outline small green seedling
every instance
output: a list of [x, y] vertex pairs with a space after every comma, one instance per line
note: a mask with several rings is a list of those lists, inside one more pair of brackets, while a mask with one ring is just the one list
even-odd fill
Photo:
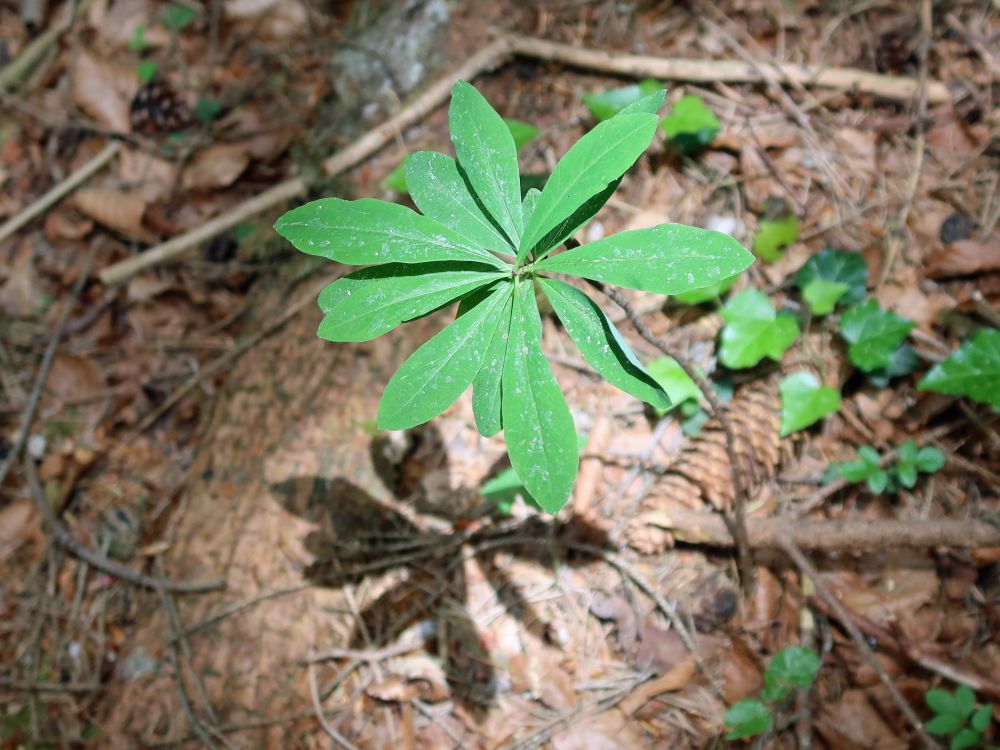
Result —
[[979, 746], [982, 742], [982, 737], [992, 721], [993, 708], [990, 703], [977, 707], [974, 692], [967, 686], [960, 684], [953, 693], [943, 689], [930, 689], [925, 694], [925, 701], [935, 715], [924, 725], [927, 732], [936, 736], [950, 737], [949, 750], [963, 750]]
[[158, 63], [154, 60], [143, 60], [138, 65], [136, 69], [136, 73], [139, 80], [144, 83], [147, 83], [155, 77], [158, 71]]
[[180, 32], [194, 20], [196, 13], [194, 9], [190, 6], [178, 3], [168, 3], [163, 12], [163, 23], [169, 28], [175, 31]]
[[133, 51], [140, 53], [144, 52], [150, 45], [145, 36], [147, 29], [146, 23], [136, 23], [132, 36], [128, 42], [128, 48]]
[[485, 437], [503, 431], [512, 465], [529, 494], [550, 514], [559, 510], [568, 498], [579, 467], [574, 420], [544, 353], [536, 290], [541, 291], [589, 364], [611, 384], [662, 409], [671, 402], [661, 386], [649, 375], [603, 310], [577, 287], [554, 277], [554, 273], [666, 295], [701, 288], [744, 271], [753, 261], [752, 255], [726, 234], [675, 224], [623, 232], [558, 253], [552, 252], [578, 232], [610, 198], [625, 172], [653, 141], [665, 92], [659, 91], [634, 103], [583, 136], [559, 161], [542, 190], [529, 190], [522, 201], [515, 143], [508, 126], [474, 87], [462, 81], [453, 88], [449, 119], [457, 160], [436, 152], [413, 152], [406, 164], [406, 182], [420, 215], [401, 205], [375, 200], [321, 199], [287, 212], [274, 228], [300, 251], [348, 264], [369, 266], [330, 284], [318, 298], [324, 315], [318, 334], [336, 342], [364, 342], [459, 300], [457, 318], [413, 353], [388, 382], [378, 409], [378, 429], [407, 430], [445, 411], [470, 385], [476, 425]]
[[196, 119], [201, 123], [206, 124], [211, 122], [218, 118], [222, 110], [222, 106], [220, 102], [214, 98], [202, 97], [197, 100], [194, 109], [194, 114]]
[[918, 389], [960, 396], [966, 396], [976, 401], [992, 405], [996, 410], [1000, 408], [1000, 329], [985, 329], [980, 331], [945, 360], [935, 365], [918, 384]]
[[686, 95], [677, 101], [668, 116], [664, 118], [662, 125], [668, 144], [677, 152], [686, 156], [691, 156], [705, 149], [715, 138], [721, 127], [718, 118], [704, 103], [700, 97], [695, 95]]
[[882, 461], [877, 451], [871, 446], [863, 446], [858, 449], [858, 459], [830, 464], [823, 481], [827, 483], [838, 477], [852, 483], [865, 482], [869, 490], [875, 495], [885, 492], [896, 493], [901, 487], [909, 489], [916, 485], [919, 473], [934, 474], [943, 467], [946, 460], [944, 454], [932, 445], [919, 448], [913, 440], [908, 440], [899, 447], [895, 464], [882, 468]]
[[765, 207], [765, 213], [759, 220], [757, 233], [754, 238], [753, 247], [754, 253], [765, 262], [777, 261], [782, 255], [785, 248], [797, 241], [799, 234], [799, 219], [783, 200], [776, 198], [769, 198]]
[[816, 651], [810, 648], [789, 646], [776, 653], [764, 675], [764, 687], [758, 699], [744, 699], [731, 706], [726, 713], [724, 721], [730, 730], [725, 737], [730, 740], [750, 737], [760, 734], [773, 726], [775, 715], [783, 709], [783, 705], [796, 690], [808, 690], [814, 682], [820, 666], [820, 660]]

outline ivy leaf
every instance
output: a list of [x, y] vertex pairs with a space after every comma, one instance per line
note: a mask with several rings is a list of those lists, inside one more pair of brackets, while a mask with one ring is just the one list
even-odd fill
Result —
[[765, 262], [775, 261], [781, 257], [783, 249], [797, 240], [799, 235], [799, 219], [793, 212], [779, 218], [760, 220], [753, 244], [753, 252]]
[[727, 710], [724, 719], [725, 725], [732, 730], [725, 735], [726, 740], [739, 739], [754, 736], [764, 731], [770, 726], [772, 718], [770, 711], [763, 703], [754, 699], [744, 699], [736, 703]]
[[814, 649], [797, 646], [790, 646], [782, 649], [773, 657], [765, 675], [765, 681], [770, 674], [772, 679], [805, 690], [811, 686], [820, 668], [820, 659], [818, 654]]
[[196, 14], [194, 9], [189, 6], [177, 3], [168, 3], [163, 12], [163, 21], [166, 26], [176, 31], [180, 31], [188, 25], [194, 20]]
[[410, 195], [422, 214], [441, 223], [474, 244], [492, 250], [513, 254], [514, 248], [486, 215], [474, 197], [455, 160], [445, 154], [429, 151], [419, 151], [409, 155], [406, 160], [406, 185], [410, 186]]
[[782, 402], [780, 436], [784, 437], [811, 425], [840, 408], [840, 394], [835, 388], [821, 385], [814, 374], [807, 372], [796, 372], [784, 378], [779, 385]]
[[503, 231], [513, 246], [517, 244], [523, 230], [520, 185], [516, 148], [510, 129], [477, 89], [467, 82], [460, 81], [453, 86], [449, 117], [450, 131], [458, 162], [473, 191], [487, 212]]
[[915, 349], [909, 343], [904, 343], [893, 351], [888, 367], [879, 368], [868, 373], [868, 379], [875, 386], [879, 388], [887, 387], [891, 379], [908, 374], [914, 370], [920, 361]]
[[510, 132], [514, 142], [516, 151], [518, 151], [525, 145], [539, 135], [542, 131], [534, 125], [518, 120], [509, 118], [503, 118]]
[[319, 337], [336, 342], [358, 342], [371, 340], [393, 329], [402, 323], [424, 315], [476, 289], [507, 275], [487, 265], [444, 262], [421, 264], [385, 264], [356, 271], [328, 285], [319, 295], [318, 303], [325, 316], [318, 330]]
[[722, 331], [719, 357], [723, 364], [732, 369], [754, 367], [766, 356], [778, 361], [799, 334], [798, 324], [793, 316], [786, 314], [777, 314], [773, 305], [766, 295], [758, 290], [745, 290], [731, 297], [721, 312], [726, 324]]
[[849, 357], [854, 364], [865, 372], [881, 368], [886, 368], [892, 360], [893, 353], [916, 324], [893, 313], [882, 310], [874, 299], [869, 299], [863, 304], [852, 308], [844, 313], [840, 321], [841, 335], [850, 345], [848, 351]]
[[488, 437], [497, 434], [502, 428], [502, 380], [511, 324], [513, 297], [511, 292], [501, 311], [496, 329], [486, 351], [483, 365], [473, 383], [473, 393], [472, 404], [477, 427], [481, 434]]
[[796, 274], [795, 283], [803, 293], [810, 283], [819, 280], [846, 284], [848, 288], [840, 300], [843, 305], [854, 306], [864, 301], [868, 274], [868, 268], [860, 253], [826, 248], [806, 261]]
[[638, 101], [655, 93], [663, 87], [655, 79], [645, 79], [636, 84], [591, 94], [584, 94], [582, 98], [586, 107], [598, 121], [608, 120], [618, 114], [626, 107]]
[[222, 110], [222, 104], [217, 100], [212, 98], [202, 97], [197, 100], [194, 109], [194, 114], [197, 120], [204, 124], [209, 123], [218, 118]]
[[810, 282], [802, 291], [803, 297], [808, 304], [813, 315], [824, 315], [833, 312], [837, 303], [849, 289], [847, 284], [840, 282], [817, 279]]
[[541, 323], [534, 295], [534, 285], [528, 280], [517, 280], [514, 296], [514, 307], [503, 374], [502, 395], [502, 417], [505, 436], [512, 465], [528, 491], [546, 512], [555, 514], [567, 501], [576, 476], [578, 465], [578, 448], [573, 420], [562, 392], [541, 349]]
[[[604, 190], [630, 167], [648, 146], [654, 135], [657, 123], [656, 115], [637, 113], [620, 115], [601, 123], [582, 137], [560, 160], [546, 183], [530, 222], [526, 227], [519, 246], [517, 260], [522, 261], [550, 231], [578, 210], [586, 201]], [[541, 255], [552, 246], [537, 248]]]
[[652, 228], [621, 232], [544, 259], [535, 265], [535, 269], [574, 275], [623, 287], [665, 294], [674, 294], [700, 288], [740, 273], [753, 262], [753, 256], [728, 235], [709, 230], [677, 224], [663, 224]]
[[[647, 366], [648, 372], [666, 392], [671, 404], [670, 409], [687, 401], [699, 402], [702, 396], [700, 389], [674, 358], [665, 356], [652, 360]], [[660, 414], [666, 413], [667, 409]]]
[[378, 408], [377, 425], [380, 430], [396, 430], [407, 429], [428, 421], [448, 408], [474, 380], [479, 372], [499, 322], [499, 312], [511, 292], [509, 282], [501, 285], [483, 301], [422, 345], [405, 361], [389, 381]]
[[967, 396], [977, 401], [990, 404], [1000, 410], [1000, 390], [997, 386], [1000, 381], [1000, 329], [983, 329], [945, 360], [935, 365], [918, 384], [918, 389], [960, 396]]
[[397, 204], [371, 199], [348, 201], [337, 198], [326, 198], [307, 203], [284, 214], [274, 225], [275, 230], [302, 252], [321, 256], [347, 264], [360, 265], [388, 263], [421, 263], [452, 260], [485, 263], [501, 268], [510, 269], [508, 265], [478, 245], [470, 242], [438, 222]]
[[587, 361], [603, 378], [613, 385], [658, 409], [667, 409], [672, 402], [661, 386], [645, 369], [601, 308], [583, 292], [564, 282], [553, 279], [540, 278], [539, 283], [566, 331], [576, 344]]
[[707, 107], [699, 96], [687, 95], [678, 100], [662, 123], [663, 129], [672, 146], [683, 154], [690, 155], [708, 146], [720, 130], [720, 124], [714, 113]]
[[719, 298], [723, 294], [730, 289], [737, 279], [739, 275], [735, 275], [727, 279], [724, 279], [711, 285], [690, 291], [677, 294], [673, 298], [678, 302], [688, 305], [695, 305], [714, 300]]

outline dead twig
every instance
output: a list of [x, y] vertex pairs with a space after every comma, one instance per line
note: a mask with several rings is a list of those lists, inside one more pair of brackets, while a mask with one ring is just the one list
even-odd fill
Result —
[[276, 590], [266, 592], [247, 599], [236, 602], [224, 608], [219, 612], [184, 630], [181, 635], [185, 637], [189, 637], [220, 622], [237, 613], [264, 601], [296, 593], [312, 587], [312, 583], [301, 583], [295, 585]]
[[348, 659], [370, 664], [379, 662], [423, 648], [427, 644], [423, 639], [407, 641], [380, 649], [350, 649], [336, 648], [313, 654], [307, 658], [306, 663], [315, 663], [337, 659]]
[[805, 575], [812, 581], [818, 596], [828, 605], [836, 618], [848, 633], [861, 653], [876, 673], [906, 720], [918, 735], [924, 747], [935, 749], [940, 747], [924, 729], [923, 723], [895, 685], [885, 668], [876, 656], [844, 605], [835, 597], [822, 580], [817, 570], [791, 538], [786, 536], [781, 541], [782, 548]]
[[319, 696], [315, 671], [315, 665], [312, 660], [312, 654], [310, 654], [307, 669], [311, 698], [315, 715], [324, 730], [334, 742], [350, 750], [358, 750], [358, 748], [341, 734], [328, 720], [323, 712]]
[[92, 0], [83, 0], [78, 4], [68, 3], [64, 9], [61, 20], [52, 23], [21, 51], [19, 55], [6, 65], [0, 72], [0, 91], [6, 91], [15, 87], [23, 77], [35, 70], [38, 63], [63, 33], [69, 29], [75, 18], [82, 17], [92, 4]]

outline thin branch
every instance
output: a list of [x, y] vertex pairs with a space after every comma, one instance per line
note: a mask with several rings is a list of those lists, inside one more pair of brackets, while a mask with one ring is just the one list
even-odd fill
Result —
[[358, 748], [341, 734], [329, 721], [324, 714], [320, 701], [315, 672], [315, 666], [310, 655], [310, 660], [307, 667], [308, 679], [312, 703], [316, 717], [324, 730], [334, 741], [349, 750], [358, 750]]

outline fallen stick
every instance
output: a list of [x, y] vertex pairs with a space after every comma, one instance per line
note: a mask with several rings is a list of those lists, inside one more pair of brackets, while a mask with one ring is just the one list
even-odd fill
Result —
[[[778, 516], [767, 518], [747, 518], [747, 529], [750, 546], [755, 549], [782, 549], [782, 539], [787, 535], [799, 548], [815, 550], [833, 550], [859, 548], [916, 547], [955, 547], [976, 548], [1000, 546], [1000, 529], [985, 522], [973, 519], [881, 520], [862, 519], [813, 521]], [[688, 543], [732, 548], [733, 539], [722, 517], [713, 513], [670, 509], [656, 524], [672, 532], [676, 540]]]
[[110, 143], [100, 152], [89, 160], [74, 172], [0, 226], [0, 242], [11, 236], [23, 226], [44, 212], [54, 204], [73, 191], [114, 158], [120, 152], [120, 143], [116, 141]]
[[26, 75], [35, 70], [38, 63], [48, 50], [71, 25], [74, 19], [83, 16], [92, 4], [92, 0], [84, 0], [75, 7], [73, 3], [68, 4], [64, 11], [65, 15], [61, 21], [51, 23], [46, 30], [29, 43], [21, 52], [0, 71], [0, 91], [5, 91], [12, 88]]
[[[323, 167], [328, 176], [336, 176], [371, 156], [404, 129], [419, 121], [445, 101], [455, 81], [473, 79], [482, 73], [500, 66], [516, 55], [614, 74], [640, 78], [645, 77], [696, 82], [763, 82], [765, 75], [781, 83], [857, 91], [900, 101], [908, 101], [918, 91], [919, 82], [915, 79], [882, 75], [856, 69], [815, 67], [796, 65], [755, 65], [733, 60], [698, 60], [622, 54], [573, 46], [530, 37], [513, 35], [500, 37], [438, 80], [399, 113], [325, 161]], [[136, 274], [171, 260], [209, 239], [304, 192], [306, 185], [300, 177], [293, 177], [255, 196], [190, 231], [177, 236], [134, 257], [107, 267], [98, 276], [105, 285], [122, 283]], [[927, 84], [927, 101], [933, 105], [952, 100], [944, 83], [933, 81]]]

